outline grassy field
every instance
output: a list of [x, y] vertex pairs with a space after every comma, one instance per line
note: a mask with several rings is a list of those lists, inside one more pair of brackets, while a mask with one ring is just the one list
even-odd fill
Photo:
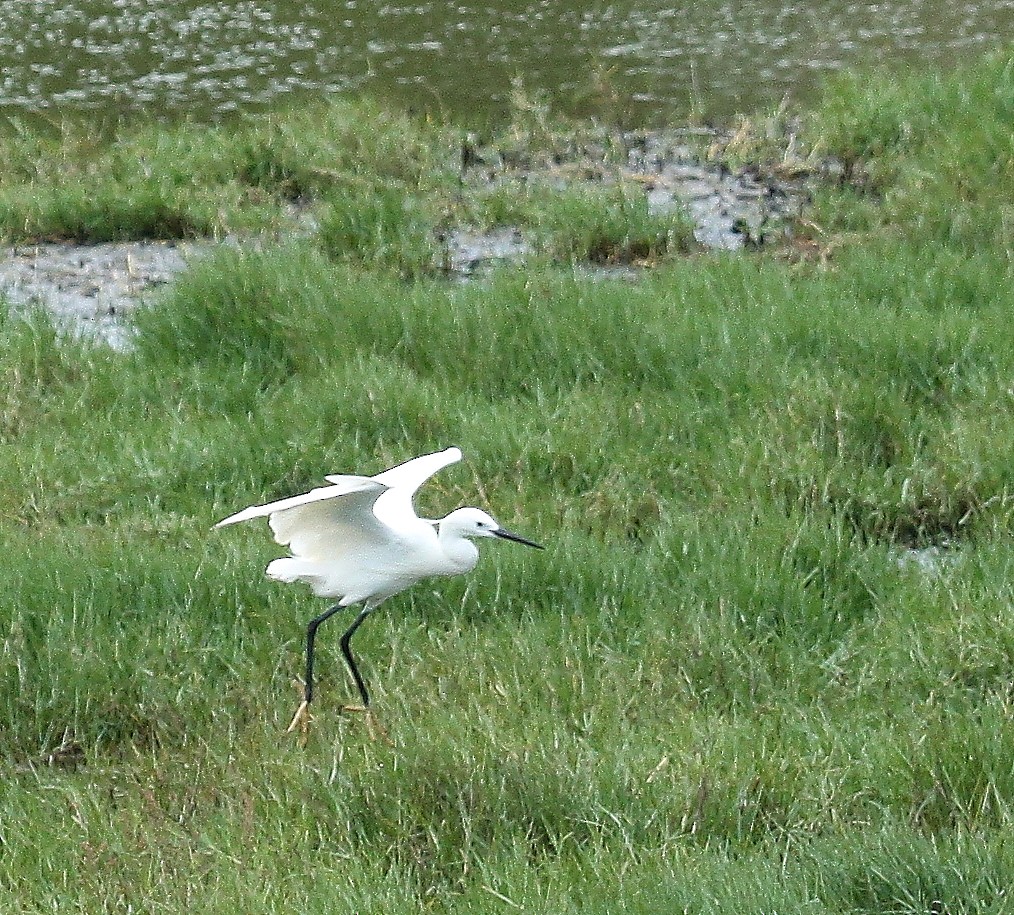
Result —
[[[1014, 628], [1011, 532], [1014, 509], [1014, 75], [1011, 60], [997, 55], [953, 73], [838, 81], [800, 127], [808, 151], [840, 160], [845, 177], [816, 198], [806, 244], [736, 256], [680, 254], [681, 245], [660, 245], [657, 266], [637, 282], [594, 279], [579, 267], [589, 222], [608, 225], [619, 246], [630, 236], [607, 199], [509, 201], [464, 195], [456, 184], [455, 132], [348, 105], [236, 127], [132, 134], [97, 148], [84, 135], [20, 136], [3, 146], [0, 223], [7, 237], [122, 238], [260, 230], [259, 246], [223, 246], [136, 317], [136, 347], [126, 354], [61, 337], [41, 316], [0, 321], [0, 886], [0, 909], [13, 912], [362, 913], [377, 912], [1014, 913]], [[426, 489], [422, 511], [481, 504], [507, 526], [548, 545], [544, 553], [490, 543], [471, 577], [425, 584], [390, 601], [361, 628], [355, 645], [394, 747], [369, 741], [361, 720], [338, 713], [354, 694], [337, 647], [340, 619], [320, 630], [316, 724], [305, 748], [282, 732], [297, 704], [305, 621], [324, 607], [302, 590], [264, 581], [262, 567], [280, 552], [260, 524], [211, 532], [214, 521], [251, 502], [301, 492], [335, 471], [369, 472], [453, 443], [467, 455]], [[544, 234], [546, 260], [460, 285], [431, 271], [432, 233], [453, 209], [481, 223], [505, 208]], [[318, 229], [298, 239], [278, 230], [293, 200], [319, 205]], [[778, 142], [758, 144], [753, 155], [777, 164]]]

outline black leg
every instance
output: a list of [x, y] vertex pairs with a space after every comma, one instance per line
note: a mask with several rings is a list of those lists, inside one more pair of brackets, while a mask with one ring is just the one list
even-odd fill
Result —
[[325, 621], [342, 609], [341, 604], [336, 604], [323, 613], [309, 622], [307, 629], [306, 654], [306, 673], [304, 687], [304, 701], [308, 704], [312, 701], [314, 685], [313, 676], [314, 643], [317, 628]]
[[368, 604], [359, 614], [349, 628], [340, 639], [341, 648], [363, 701], [363, 707], [369, 709], [370, 701], [366, 686], [359, 672], [350, 649], [349, 643], [352, 636], [366, 618], [374, 608]]

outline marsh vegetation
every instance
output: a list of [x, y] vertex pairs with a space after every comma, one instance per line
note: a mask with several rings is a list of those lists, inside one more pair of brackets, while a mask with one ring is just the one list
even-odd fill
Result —
[[[1014, 149], [1014, 75], [1009, 57], [992, 56], [955, 72], [838, 80], [796, 126], [807, 156], [840, 162], [840, 179], [818, 190], [812, 208], [784, 242], [744, 254], [702, 254], [683, 245], [679, 217], [657, 224], [621, 195], [484, 195], [461, 188], [458, 134], [368, 106], [341, 105], [228, 128], [153, 129], [98, 142], [79, 132], [7, 139], [0, 188], [0, 224], [8, 238], [121, 238], [245, 234], [257, 243], [228, 245], [194, 264], [134, 317], [133, 347], [123, 352], [58, 333], [44, 313], [0, 321], [0, 529], [6, 552], [0, 573], [0, 897], [10, 911], [249, 913], [296, 912], [1009, 912], [1014, 786], [1012, 555], [1014, 404]], [[468, 461], [432, 482], [423, 513], [476, 503], [548, 546], [546, 553], [488, 552], [471, 578], [418, 587], [385, 605], [356, 636], [377, 709], [398, 746], [376, 743], [337, 709], [350, 693], [336, 641], [321, 633], [316, 726], [305, 749], [285, 737], [312, 597], [262, 580], [261, 568], [278, 553], [263, 529], [211, 533], [212, 523], [243, 505], [306, 490], [330, 472], [371, 471], [452, 443]], [[545, 256], [464, 284], [431, 270], [433, 230], [452, 212], [492, 226], [507, 212], [535, 230]], [[651, 249], [638, 281], [588, 275], [593, 237]], [[728, 154], [771, 169], [786, 161], [785, 134], [761, 116]], [[314, 217], [309, 232], [288, 232], [294, 205]]]

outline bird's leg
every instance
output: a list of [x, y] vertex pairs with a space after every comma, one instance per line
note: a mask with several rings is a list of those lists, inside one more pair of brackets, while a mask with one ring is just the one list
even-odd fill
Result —
[[342, 636], [340, 641], [341, 649], [362, 699], [362, 710], [368, 710], [370, 703], [370, 698], [365, 683], [358, 669], [350, 649], [350, 639], [373, 609], [371, 605], [367, 603], [348, 629]]
[[386, 731], [377, 720], [370, 706], [370, 698], [364, 681], [356, 664], [350, 648], [350, 639], [375, 606], [368, 603], [356, 618], [341, 638], [340, 643], [343, 654], [362, 699], [362, 705], [344, 705], [342, 710], [364, 713], [368, 734], [372, 740], [376, 740], [378, 735], [386, 742], [393, 745], [391, 740]]
[[291, 733], [298, 728], [304, 735], [308, 732], [311, 719], [309, 707], [313, 697], [314, 682], [313, 676], [314, 645], [317, 628], [325, 621], [343, 608], [337, 603], [321, 615], [311, 620], [307, 628], [306, 655], [306, 674], [304, 684], [304, 697], [293, 718], [286, 732]]

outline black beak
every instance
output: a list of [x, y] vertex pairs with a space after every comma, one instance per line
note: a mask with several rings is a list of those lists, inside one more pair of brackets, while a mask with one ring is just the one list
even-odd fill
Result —
[[518, 535], [503, 528], [497, 528], [493, 533], [499, 537], [505, 539], [531, 547], [539, 549], [545, 549], [541, 545]]

